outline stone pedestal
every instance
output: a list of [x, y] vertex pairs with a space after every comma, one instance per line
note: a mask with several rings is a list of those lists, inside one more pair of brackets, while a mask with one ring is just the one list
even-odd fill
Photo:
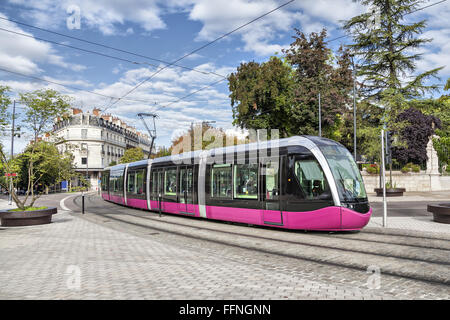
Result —
[[426, 173], [429, 174], [439, 174], [439, 166], [437, 153], [433, 146], [433, 142], [432, 141], [433, 138], [439, 138], [436, 136], [431, 136], [426, 148], [427, 152], [427, 156]]

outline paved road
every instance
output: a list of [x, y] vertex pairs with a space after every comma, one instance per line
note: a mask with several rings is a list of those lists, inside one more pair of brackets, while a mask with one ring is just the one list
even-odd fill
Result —
[[[127, 208], [106, 202], [96, 196], [89, 196], [86, 202], [88, 213], [82, 216], [79, 212], [80, 197], [74, 196], [64, 204], [75, 212], [58, 214], [53, 224], [28, 228], [10, 228], [1, 230], [0, 255], [0, 298], [70, 298], [207, 299], [450, 299], [450, 276], [447, 271], [450, 264], [450, 237], [432, 235], [419, 232], [385, 232], [375, 229], [354, 233], [342, 233], [296, 232], [202, 220], [165, 214], [161, 217], [154, 213]], [[67, 289], [67, 266], [79, 267], [81, 276], [81, 290]], [[54, 195], [41, 200], [47, 204], [60, 202], [62, 196]]]
[[[435, 204], [442, 203], [442, 201], [431, 201], [427, 202], [421, 201], [406, 201], [399, 202], [389, 201], [387, 206], [388, 212], [389, 217], [418, 217], [427, 216], [431, 217], [433, 213], [427, 212], [427, 205], [435, 203]], [[373, 209], [373, 216], [378, 217], [383, 217], [383, 202], [374, 202], [370, 204]]]

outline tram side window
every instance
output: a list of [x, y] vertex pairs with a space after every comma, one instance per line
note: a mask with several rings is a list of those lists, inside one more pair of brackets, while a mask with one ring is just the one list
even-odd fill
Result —
[[177, 172], [176, 168], [165, 169], [164, 186], [165, 186], [164, 190], [164, 194], [167, 195], [175, 196], [176, 194], [177, 180], [176, 178]]
[[120, 192], [124, 191], [123, 190], [123, 175], [119, 177], [118, 177], [116, 181], [117, 187], [117, 189], [116, 190]]
[[213, 165], [211, 172], [211, 197], [216, 198], [232, 198], [232, 169], [231, 164], [221, 164], [219, 165]]
[[107, 191], [107, 177], [106, 175], [102, 175], [101, 181], [101, 185], [102, 191]]
[[135, 172], [129, 172], [127, 178], [127, 192], [131, 193], [135, 193]]
[[140, 195], [145, 193], [145, 189], [144, 176], [145, 170], [142, 169], [137, 171], [135, 176], [136, 180], [136, 184], [135, 185], [136, 189], [135, 189], [137, 194]]
[[257, 164], [245, 164], [241, 165], [235, 165], [234, 186], [234, 197], [236, 198], [253, 199], [257, 199], [258, 197], [257, 179], [258, 175], [258, 168]]
[[266, 186], [265, 193], [266, 191], [266, 199], [271, 200], [275, 199], [279, 194], [279, 163], [275, 161], [271, 161], [266, 164], [265, 168]]
[[152, 193], [156, 195], [158, 192], [157, 184], [158, 182], [158, 171], [156, 171], [152, 170], [152, 179], [151, 181]]
[[331, 194], [329, 186], [322, 169], [317, 160], [313, 159], [309, 159], [307, 160], [299, 160], [295, 161], [295, 174], [306, 197], [306, 199], [326, 199], [331, 198]]
[[116, 191], [115, 186], [116, 179], [113, 177], [111, 177], [110, 180], [109, 190], [112, 192], [115, 192]]

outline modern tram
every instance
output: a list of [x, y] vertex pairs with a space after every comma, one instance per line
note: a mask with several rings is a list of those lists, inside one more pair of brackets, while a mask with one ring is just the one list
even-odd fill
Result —
[[177, 155], [113, 166], [105, 169], [102, 175], [102, 196], [104, 200], [131, 207], [153, 211], [211, 219], [290, 229], [331, 231], [360, 230], [367, 224], [372, 214], [361, 175], [351, 154], [344, 146], [332, 140], [313, 136], [296, 136], [289, 138], [252, 143], [208, 150], [188, 152]]

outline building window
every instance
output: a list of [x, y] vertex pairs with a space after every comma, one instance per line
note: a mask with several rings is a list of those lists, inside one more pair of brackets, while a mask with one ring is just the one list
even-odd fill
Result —
[[87, 163], [87, 157], [82, 157], [81, 159], [82, 165], [86, 165]]
[[213, 165], [211, 172], [211, 197], [216, 198], [231, 198], [232, 194], [232, 169], [231, 164], [222, 164], [220, 165]]
[[258, 172], [258, 168], [257, 164], [249, 164], [241, 165], [237, 164], [239, 165], [235, 165], [234, 188], [234, 198], [257, 199], [258, 197], [257, 178]]

